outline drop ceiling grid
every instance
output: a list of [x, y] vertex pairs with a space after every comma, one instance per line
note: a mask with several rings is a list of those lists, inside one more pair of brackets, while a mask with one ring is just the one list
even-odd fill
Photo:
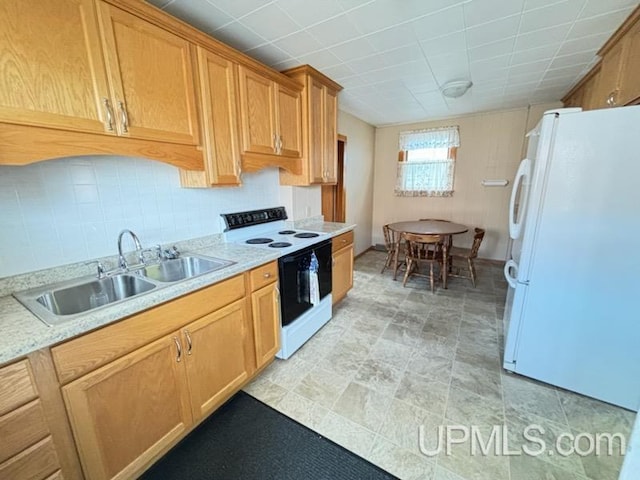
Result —
[[[341, 108], [374, 125], [411, 122], [431, 118], [520, 106], [559, 99], [597, 60], [595, 53], [638, 4], [637, 0], [326, 0], [319, 2], [300, 0], [148, 0], [153, 4], [257, 59], [279, 70], [307, 62], [345, 86], [340, 95]], [[439, 91], [444, 83], [460, 79], [471, 79], [475, 85], [460, 99], [445, 99]]]

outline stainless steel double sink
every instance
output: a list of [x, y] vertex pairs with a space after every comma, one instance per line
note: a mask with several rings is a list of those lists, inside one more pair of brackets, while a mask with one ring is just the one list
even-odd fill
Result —
[[236, 263], [231, 261], [199, 255], [188, 255], [177, 258], [164, 260], [158, 263], [143, 266], [125, 272], [108, 275], [102, 278], [84, 277], [15, 293], [14, 297], [45, 323], [51, 326], [63, 323], [91, 310], [115, 304], [173, 283], [222, 269]]

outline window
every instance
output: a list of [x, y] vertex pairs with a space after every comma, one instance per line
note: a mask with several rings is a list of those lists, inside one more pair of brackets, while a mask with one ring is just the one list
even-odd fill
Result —
[[431, 129], [401, 132], [399, 138], [399, 151], [395, 194], [399, 196], [451, 196], [453, 192], [454, 166], [459, 139], [458, 126]]

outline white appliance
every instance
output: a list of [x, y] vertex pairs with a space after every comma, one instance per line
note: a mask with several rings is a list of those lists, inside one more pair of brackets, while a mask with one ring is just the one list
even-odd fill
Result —
[[514, 181], [509, 214], [509, 228], [512, 241], [510, 257], [505, 266], [505, 276], [510, 286], [505, 307], [505, 343], [504, 366], [507, 370], [636, 411], [640, 408], [640, 201], [640, 106], [597, 110], [563, 109], [546, 112], [537, 127], [528, 134], [527, 156], [522, 162]]

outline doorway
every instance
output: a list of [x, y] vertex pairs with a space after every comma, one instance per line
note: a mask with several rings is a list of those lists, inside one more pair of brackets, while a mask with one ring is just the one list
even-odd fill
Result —
[[321, 194], [322, 196], [322, 213], [325, 221], [332, 222], [340, 222], [344, 223], [346, 218], [346, 193], [344, 185], [344, 156], [347, 137], [342, 135], [338, 135], [337, 146], [337, 181], [335, 185], [323, 185]]

